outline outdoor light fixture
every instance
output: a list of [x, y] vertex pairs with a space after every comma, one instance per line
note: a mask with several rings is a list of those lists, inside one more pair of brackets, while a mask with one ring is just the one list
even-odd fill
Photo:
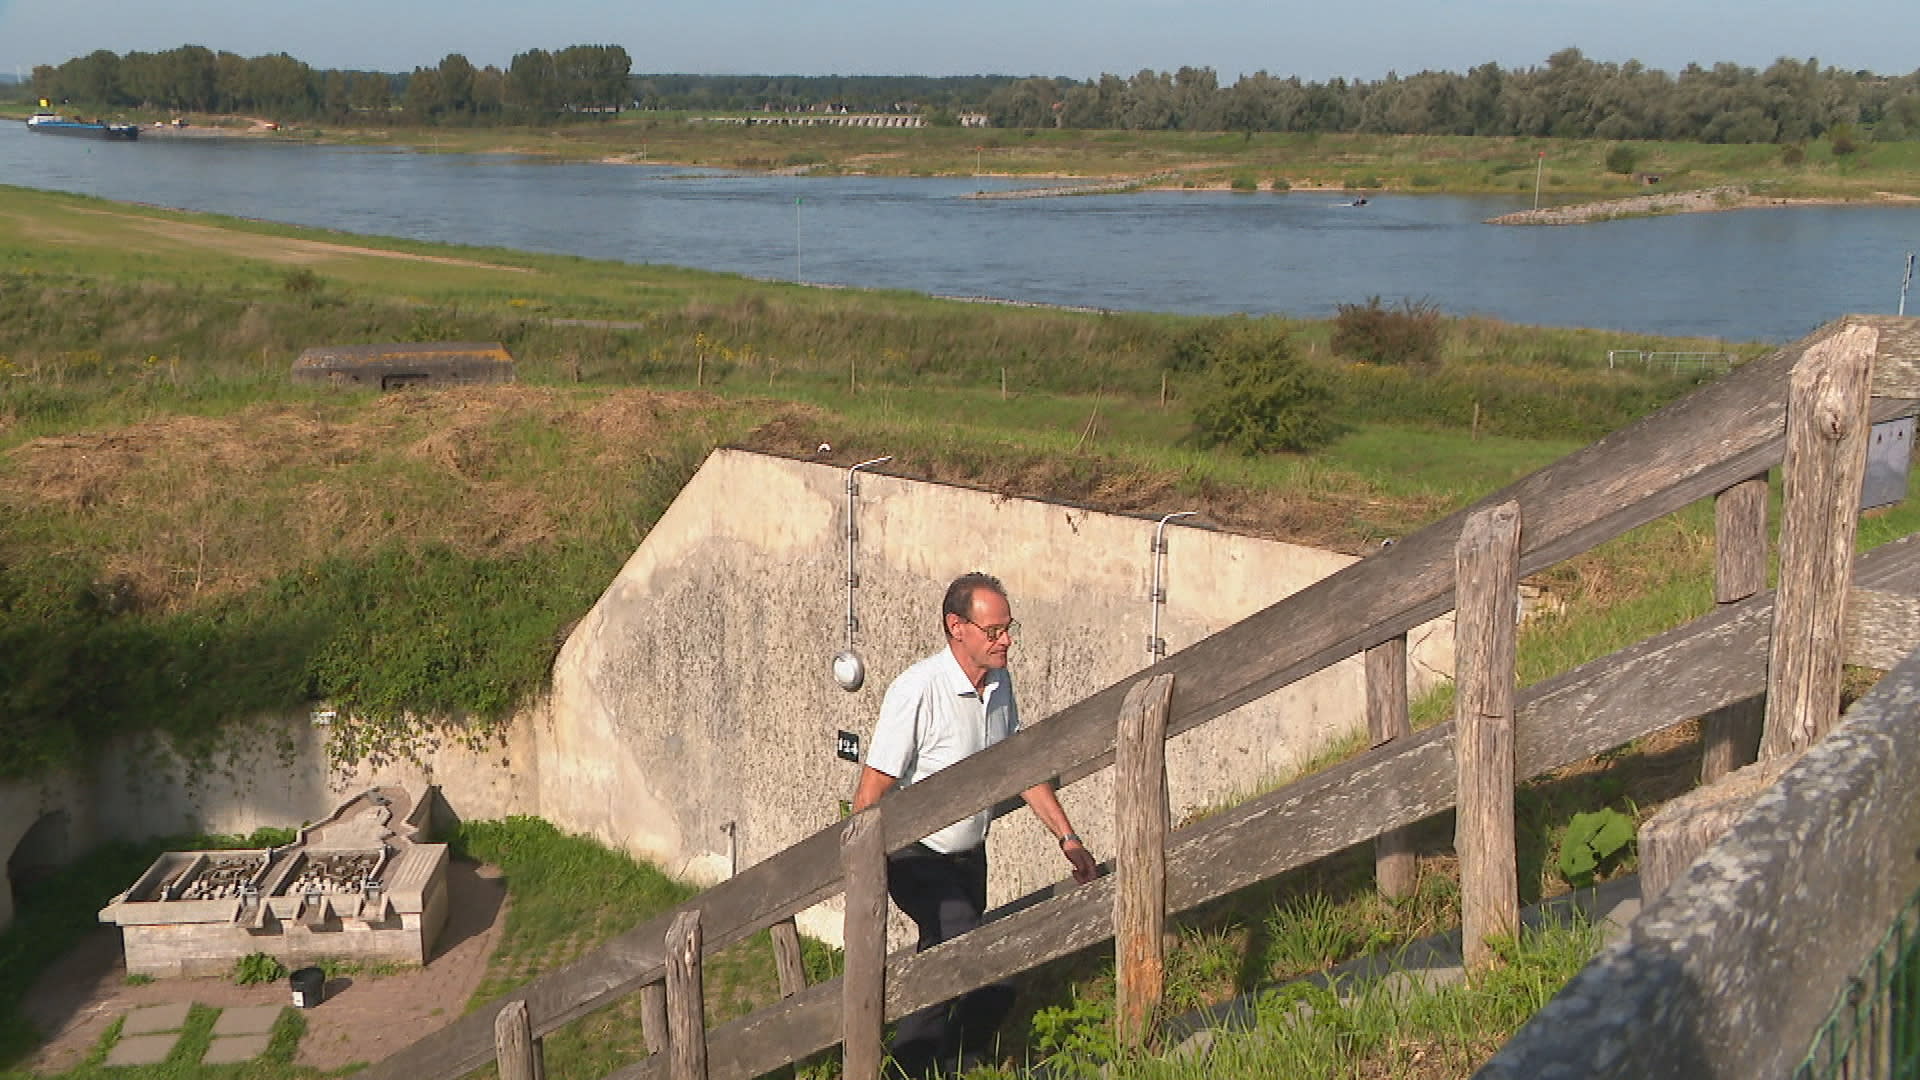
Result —
[[859, 690], [864, 683], [865, 673], [864, 662], [854, 647], [858, 623], [855, 607], [855, 595], [859, 582], [856, 566], [858, 532], [856, 514], [859, 485], [857, 473], [861, 470], [890, 461], [891, 455], [859, 463], [848, 468], [845, 483], [847, 498], [846, 527], [846, 586], [845, 647], [832, 660], [832, 670], [835, 681], [844, 690], [851, 692]]

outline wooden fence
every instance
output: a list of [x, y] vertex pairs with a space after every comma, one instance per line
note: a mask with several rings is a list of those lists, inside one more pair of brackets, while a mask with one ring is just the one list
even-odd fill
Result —
[[[1156, 995], [1149, 932], [1154, 877], [1164, 881], [1161, 917], [1377, 837], [1386, 873], [1404, 873], [1406, 853], [1395, 832], [1457, 804], [1474, 806], [1481, 825], [1459, 837], [1476, 893], [1468, 935], [1502, 926], [1511, 907], [1511, 785], [1690, 718], [1739, 705], [1767, 689], [1768, 654], [1792, 636], [1818, 645], [1772, 658], [1775, 670], [1802, 672], [1768, 731], [1809, 731], [1845, 647], [1852, 662], [1886, 667], [1920, 640], [1920, 545], [1900, 541], [1851, 564], [1851, 517], [1836, 497], [1784, 526], [1803, 578], [1783, 584], [1780, 604], [1803, 624], [1775, 634], [1773, 595], [1734, 596], [1692, 624], [1513, 694], [1512, 583], [1692, 502], [1746, 486], [1787, 457], [1790, 382], [1810, 382], [1817, 390], [1792, 412], [1818, 463], [1797, 486], [1810, 506], [1846, 484], [1846, 432], [1909, 410], [1920, 395], [1920, 321], [1858, 316], [1842, 320], [1184, 650], [837, 826], [820, 832], [555, 972], [371, 1067], [369, 1080], [450, 1080], [496, 1057], [495, 1016], [523, 1001], [528, 1039], [500, 1042], [538, 1076], [539, 1037], [636, 990], [685, 1017], [698, 990], [698, 959], [844, 890], [848, 893], [847, 977], [792, 992], [778, 1003], [709, 1032], [667, 1022], [652, 1055], [607, 1077], [753, 1076], [844, 1041], [849, 1080], [874, 1074], [881, 1022], [1111, 938], [1120, 887], [1146, 879], [1149, 892], [1128, 894], [1119, 916], [1128, 1024], [1145, 1025]], [[1404, 699], [1385, 692], [1370, 708], [1384, 742], [1361, 756], [1168, 836], [1157, 861], [1145, 839], [1128, 842], [1120, 873], [1069, 890], [1046, 890], [962, 940], [915, 955], [880, 958], [877, 873], [884, 854], [1048, 778], [1067, 783], [1113, 763], [1122, 714], [1152, 714], [1126, 723], [1165, 740], [1356, 653], [1369, 652], [1369, 669], [1390, 672], [1406, 631], [1456, 606], [1456, 581], [1462, 618], [1478, 642], [1461, 655], [1463, 721], [1405, 734]], [[1147, 766], [1130, 759], [1129, 815], [1150, 835], [1166, 798]], [[1828, 393], [1858, 370], [1857, 392]]]
[[[1650, 900], [1625, 937], [1605, 950], [1475, 1075], [1482, 1080], [1526, 1080], [1547, 1076], [1596, 1080], [1694, 1080], [1803, 1077], [1872, 1080], [1920, 1075], [1913, 975], [1907, 973], [1903, 995], [1861, 965], [1892, 927], [1912, 919], [1920, 870], [1920, 653], [1898, 665], [1848, 713], [1848, 721], [1792, 764], [1722, 841], [1663, 894]], [[1826, 1060], [1808, 1049], [1833, 1012], [1868, 1019], [1858, 1039]]]

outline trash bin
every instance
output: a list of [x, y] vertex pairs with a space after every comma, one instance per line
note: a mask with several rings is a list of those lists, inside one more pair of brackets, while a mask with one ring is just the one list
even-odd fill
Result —
[[321, 1003], [324, 991], [325, 973], [321, 967], [307, 967], [292, 972], [290, 979], [293, 1005], [298, 1008], [312, 1008]]

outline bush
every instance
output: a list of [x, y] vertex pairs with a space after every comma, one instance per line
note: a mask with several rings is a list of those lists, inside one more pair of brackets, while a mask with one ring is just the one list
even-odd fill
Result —
[[1273, 177], [1269, 184], [1269, 189], [1274, 192], [1279, 193], [1287, 192], [1291, 190], [1291, 185], [1289, 180], [1284, 177]]
[[1829, 130], [1830, 152], [1836, 159], [1851, 155], [1857, 151], [1858, 147], [1852, 125], [1840, 123]]
[[287, 975], [287, 970], [275, 957], [263, 952], [255, 952], [236, 959], [232, 973], [232, 981], [241, 985], [271, 983]]
[[1343, 304], [1338, 307], [1330, 344], [1335, 354], [1357, 361], [1375, 364], [1437, 368], [1440, 364], [1443, 339], [1442, 317], [1438, 308], [1429, 302], [1405, 300], [1396, 308], [1384, 307], [1377, 295], [1364, 304]]
[[1230, 180], [1230, 190], [1237, 192], [1253, 192], [1258, 190], [1258, 180], [1251, 175], [1236, 174]]
[[1271, 452], [1306, 452], [1325, 446], [1341, 434], [1341, 427], [1332, 417], [1333, 392], [1321, 374], [1296, 357], [1283, 328], [1248, 323], [1225, 330], [1210, 348], [1206, 380], [1197, 394], [1193, 417], [1194, 439], [1202, 446], [1228, 448], [1247, 455]]
[[1805, 160], [1806, 153], [1804, 145], [1800, 143], [1790, 143], [1781, 148], [1781, 161], [1788, 166], [1797, 166], [1802, 164]]
[[1617, 144], [1608, 151], [1605, 160], [1607, 171], [1623, 175], [1632, 175], [1639, 162], [1639, 152], [1637, 148], [1624, 144]]

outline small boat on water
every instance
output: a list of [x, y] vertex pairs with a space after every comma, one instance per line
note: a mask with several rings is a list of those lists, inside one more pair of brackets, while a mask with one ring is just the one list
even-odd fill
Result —
[[138, 138], [139, 128], [134, 124], [119, 124], [71, 119], [56, 113], [42, 111], [29, 116], [27, 124], [29, 130], [37, 133], [70, 135], [96, 138], [134, 140]]

